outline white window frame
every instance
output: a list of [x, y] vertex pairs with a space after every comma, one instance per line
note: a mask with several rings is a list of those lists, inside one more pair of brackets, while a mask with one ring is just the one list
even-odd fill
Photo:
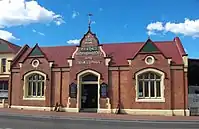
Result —
[[[138, 102], [165, 102], [164, 92], [165, 90], [164, 79], [165, 81], [165, 74], [163, 72], [156, 69], [150, 68], [146, 68], [148, 69], [144, 69], [140, 71], [135, 74], [136, 80], [136, 84], [135, 88], [136, 92], [136, 96], [135, 101]], [[160, 75], [160, 79], [161, 79], [160, 83], [161, 93], [161, 97], [155, 98], [139, 98], [139, 83], [138, 76], [141, 74], [146, 73], [148, 72], [152, 72], [157, 74]]]
[[[28, 73], [24, 75], [24, 79], [23, 94], [23, 100], [43, 100], [47, 99], [45, 98], [46, 84], [46, 74], [43, 73], [39, 71], [30, 71], [32, 72], [28, 72]], [[28, 89], [29, 83], [27, 82], [29, 82], [28, 78], [32, 75], [34, 74], [39, 74], [43, 76], [44, 78], [44, 96], [38, 97], [37, 96], [33, 97], [29, 97], [28, 94]]]

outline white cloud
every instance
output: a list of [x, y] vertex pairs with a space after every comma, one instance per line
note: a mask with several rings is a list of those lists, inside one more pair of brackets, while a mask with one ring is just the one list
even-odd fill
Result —
[[73, 19], [77, 17], [78, 15], [79, 17], [79, 12], [75, 11], [73, 11], [72, 16]]
[[58, 25], [64, 23], [63, 17], [61, 15], [57, 14], [54, 13], [54, 12], [47, 9], [41, 6], [37, 1], [31, 0], [27, 1], [23, 0], [1, 0], [0, 3], [0, 27], [2, 28], [15, 26], [26, 25], [33, 23], [48, 23], [53, 22]]
[[80, 39], [75, 39], [73, 40], [68, 40], [67, 43], [70, 44], [79, 44], [80, 43]]
[[34, 29], [33, 28], [32, 32], [36, 33], [42, 36], [45, 36], [45, 34], [41, 32], [39, 32]]
[[194, 38], [199, 37], [199, 19], [195, 20], [192, 20], [185, 18], [184, 22], [180, 23], [176, 23], [168, 22], [163, 25], [163, 23], [162, 22], [158, 22], [152, 23], [147, 26], [148, 34], [154, 34], [160, 32], [165, 32], [163, 33], [170, 32], [176, 34], [181, 34], [185, 36], [192, 36]]
[[96, 22], [95, 21], [91, 21], [91, 24], [96, 24]]
[[21, 40], [13, 36], [13, 34], [9, 32], [4, 30], [0, 30], [0, 38], [1, 38], [5, 40]]

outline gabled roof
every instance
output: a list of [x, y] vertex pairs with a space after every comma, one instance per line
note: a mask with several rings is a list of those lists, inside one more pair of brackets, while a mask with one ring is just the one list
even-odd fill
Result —
[[[102, 44], [102, 48], [105, 52], [108, 57], [112, 57], [111, 65], [114, 66], [128, 65], [128, 63], [127, 59], [135, 57], [137, 53], [141, 50], [146, 43], [147, 42], [129, 42], [127, 43], [116, 43]], [[38, 45], [39, 48], [48, 60], [49, 61], [54, 61], [55, 67], [68, 67], [68, 64], [67, 59], [71, 57], [76, 48], [76, 46], [64, 46], [44, 47], [39, 47]], [[182, 56], [186, 54], [185, 52], [183, 55], [182, 51], [183, 47], [181, 48], [179, 48], [179, 44], [181, 44], [180, 39], [177, 44], [175, 39], [172, 41], [153, 41], [153, 43], [157, 48], [157, 49], [161, 51], [159, 52], [165, 56], [165, 58], [170, 58], [172, 59], [172, 63], [175, 64], [180, 65], [178, 64], [183, 64]], [[26, 52], [23, 54], [22, 54], [20, 59], [19, 62], [23, 62], [26, 58], [31, 52], [34, 48], [27, 48]], [[181, 51], [178, 50], [182, 49], [181, 50]]]
[[21, 47], [12, 43], [0, 38], [0, 53], [11, 53], [15, 54], [19, 51]]

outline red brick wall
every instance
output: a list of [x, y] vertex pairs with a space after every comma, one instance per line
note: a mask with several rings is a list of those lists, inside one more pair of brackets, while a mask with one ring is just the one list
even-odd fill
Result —
[[183, 70], [172, 70], [172, 92], [173, 108], [176, 109], [183, 109], [184, 107], [184, 100], [185, 102], [184, 97], [184, 74]]
[[[32, 67], [31, 62], [34, 59], [32, 58], [28, 58], [23, 64], [19, 71], [21, 73], [12, 73], [12, 98], [11, 103], [12, 105], [29, 106], [50, 106], [51, 104], [51, 93], [50, 95], [51, 87], [51, 69], [48, 62], [45, 58], [39, 58], [37, 59], [41, 62], [40, 63], [39, 67], [35, 68]], [[47, 74], [48, 79], [46, 81], [46, 89], [45, 94], [46, 100], [23, 100], [23, 87], [24, 83], [23, 76], [27, 73], [33, 71], [35, 71], [34, 70], [43, 72], [43, 73]]]
[[[52, 72], [51, 74], [51, 69], [47, 60], [43, 58], [39, 59], [41, 63], [37, 69], [34, 69], [31, 64], [32, 59], [27, 59], [23, 64], [21, 69], [20, 67], [20, 73], [12, 73], [12, 105], [27, 106], [54, 106], [56, 102], [61, 103], [66, 107], [69, 95], [69, 86], [72, 81], [76, 83], [76, 79], [77, 73], [86, 69], [90, 69], [94, 70], [98, 72], [103, 76], [102, 81], [108, 83], [109, 87], [109, 95], [111, 104], [111, 108], [117, 108], [118, 104], [118, 87], [120, 82], [121, 102], [121, 108], [126, 109], [183, 109], [187, 102], [183, 99], [184, 93], [184, 84], [187, 80], [187, 78], [183, 71], [184, 70], [170, 70], [170, 65], [169, 67], [168, 61], [165, 57], [160, 54], [154, 54], [155, 60], [156, 58], [154, 65], [149, 65], [145, 64], [144, 57], [145, 59], [146, 55], [140, 54], [132, 61], [132, 65], [130, 66], [130, 70], [120, 70], [120, 81], [119, 79], [119, 71], [115, 70], [116, 71], [108, 71], [108, 67], [105, 64], [105, 60], [103, 56], [99, 57], [95, 57], [103, 63], [101, 64], [93, 64], [89, 66], [83, 65], [78, 65], [75, 63], [79, 58], [73, 61], [73, 65], [70, 70], [70, 72], [63, 71], [62, 72]], [[135, 86], [136, 80], [134, 79], [135, 73], [146, 68], [154, 68], [160, 70], [165, 73], [165, 79], [164, 81], [165, 85], [165, 89], [164, 94], [166, 102], [159, 103], [155, 102], [135, 102], [136, 95]], [[23, 95], [23, 83], [24, 83], [22, 79], [24, 74], [33, 70], [38, 70], [42, 72], [47, 74], [49, 79], [46, 84], [46, 101], [36, 101], [24, 100], [22, 99]], [[71, 99], [71, 107], [76, 107], [76, 99]], [[101, 99], [99, 103], [103, 104], [101, 107], [105, 108], [105, 100]], [[52, 89], [52, 95], [51, 92], [51, 87]], [[50, 84], [52, 80], [52, 85]]]

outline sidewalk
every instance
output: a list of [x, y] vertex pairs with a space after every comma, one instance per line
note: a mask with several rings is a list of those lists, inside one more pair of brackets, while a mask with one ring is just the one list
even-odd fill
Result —
[[60, 112], [53, 112], [43, 111], [25, 110], [14, 109], [4, 108], [0, 108], [0, 117], [3, 116], [16, 116], [27, 117], [46, 118], [53, 118], [51, 117], [58, 119], [81, 119], [100, 120], [118, 120], [137, 121], [168, 121], [187, 122], [191, 122], [189, 121], [199, 122], [199, 116], [136, 116], [124, 114], [109, 114], [85, 113], [78, 113]]

